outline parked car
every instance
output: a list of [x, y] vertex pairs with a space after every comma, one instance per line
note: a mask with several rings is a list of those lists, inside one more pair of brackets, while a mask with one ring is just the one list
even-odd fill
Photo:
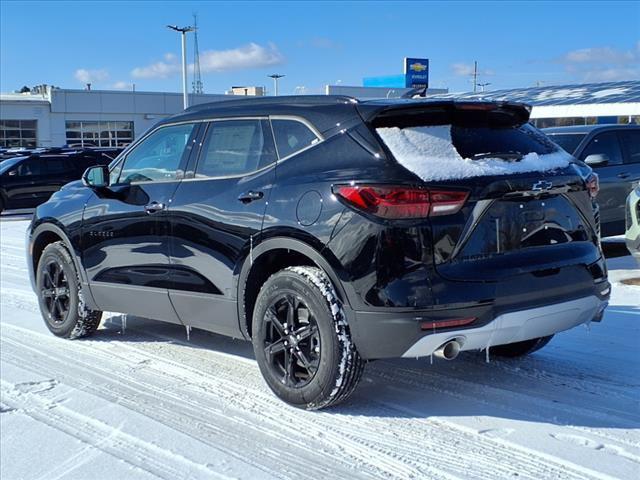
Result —
[[81, 178], [83, 172], [90, 166], [109, 164], [123, 150], [112, 148], [96, 148], [94, 149], [38, 149], [26, 152], [21, 152], [21, 156], [5, 158], [0, 161], [0, 213], [5, 210], [33, 208], [49, 199], [51, 195], [65, 184]]
[[625, 230], [625, 204], [628, 195], [640, 179], [640, 125], [590, 125], [584, 126], [558, 127], [543, 129], [543, 132], [564, 149], [593, 168], [600, 180], [600, 190], [597, 200], [600, 210], [601, 236], [622, 235]]
[[625, 234], [627, 247], [630, 252], [638, 261], [640, 264], [640, 185], [639, 183], [633, 191], [628, 196], [626, 204], [626, 232]]
[[[569, 156], [528, 123], [529, 109], [522, 104], [417, 100], [358, 101], [348, 97], [306, 96], [245, 99], [198, 106], [158, 123], [108, 167], [89, 168], [82, 180], [67, 185], [36, 210], [28, 232], [29, 271], [46, 326], [57, 336], [74, 339], [95, 333], [103, 311], [124, 312], [252, 341], [258, 366], [269, 386], [285, 403], [312, 410], [336, 404], [353, 393], [367, 360], [398, 357], [456, 357], [459, 351], [480, 350], [509, 357], [525, 355], [544, 347], [555, 333], [602, 317], [610, 290], [592, 208], [593, 183], [582, 175]], [[412, 167], [381, 137], [390, 133], [429, 139]], [[423, 167], [433, 168], [432, 155], [440, 164], [437, 182], [415, 172]], [[552, 170], [538, 157], [548, 155], [557, 164]], [[460, 172], [452, 176], [447, 161], [455, 160]]]

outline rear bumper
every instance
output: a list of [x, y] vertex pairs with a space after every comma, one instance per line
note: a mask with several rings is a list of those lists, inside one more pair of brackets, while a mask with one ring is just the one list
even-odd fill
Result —
[[[461, 350], [474, 350], [551, 335], [591, 321], [600, 321], [610, 294], [610, 284], [607, 280], [593, 284], [588, 291], [582, 290], [581, 295], [558, 297], [546, 292], [547, 301], [541, 301], [539, 296], [535, 302], [530, 299], [523, 301], [506, 301], [506, 297], [492, 301], [440, 306], [436, 308], [394, 312], [348, 311], [352, 336], [362, 358], [370, 359], [429, 356], [443, 344], [456, 338], [462, 346]], [[475, 321], [467, 326], [422, 330], [421, 326], [426, 322], [430, 323], [459, 318], [476, 317]]]
[[418, 357], [429, 356], [445, 343], [455, 339], [461, 346], [460, 350], [482, 350], [495, 345], [502, 345], [551, 335], [594, 320], [599, 320], [606, 306], [607, 302], [595, 296], [590, 296], [574, 300], [541, 307], [507, 313], [500, 315], [488, 324], [478, 328], [432, 334], [422, 338], [413, 344], [407, 351], [403, 353], [402, 357]]

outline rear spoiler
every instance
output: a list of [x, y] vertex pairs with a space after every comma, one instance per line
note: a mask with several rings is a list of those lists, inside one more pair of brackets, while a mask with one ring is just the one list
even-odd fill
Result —
[[380, 102], [365, 102], [357, 105], [358, 110], [365, 121], [376, 127], [394, 126], [403, 127], [422, 125], [455, 123], [463, 115], [470, 118], [485, 119], [492, 119], [501, 124], [521, 125], [529, 121], [532, 106], [523, 103], [504, 101], [469, 101], [450, 99], [409, 99], [397, 101], [392, 104]]

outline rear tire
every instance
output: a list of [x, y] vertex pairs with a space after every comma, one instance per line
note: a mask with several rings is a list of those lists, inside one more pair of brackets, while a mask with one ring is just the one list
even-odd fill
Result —
[[524, 341], [491, 347], [490, 352], [497, 356], [512, 358], [524, 356], [536, 352], [548, 344], [553, 337], [551, 334], [550, 336], [542, 337]]
[[262, 374], [270, 389], [283, 401], [293, 406], [309, 410], [315, 410], [335, 405], [347, 399], [354, 391], [362, 375], [364, 363], [351, 340], [349, 329], [341, 303], [329, 279], [321, 269], [314, 267], [298, 266], [284, 269], [271, 276], [262, 287], [258, 295], [252, 322], [252, 338], [256, 359]]
[[80, 281], [73, 261], [69, 252], [63, 242], [55, 242], [46, 246], [40, 258], [36, 275], [36, 283], [40, 309], [46, 325], [54, 335], [65, 338], [72, 339], [90, 336], [98, 329], [103, 312], [87, 309], [84, 303]]

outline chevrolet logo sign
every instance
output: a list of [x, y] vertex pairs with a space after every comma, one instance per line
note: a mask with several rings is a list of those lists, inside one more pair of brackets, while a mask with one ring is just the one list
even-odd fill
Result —
[[419, 63], [416, 63], [410, 64], [409, 69], [416, 72], [421, 72], [427, 70], [427, 66], [424, 64], [417, 62]]

